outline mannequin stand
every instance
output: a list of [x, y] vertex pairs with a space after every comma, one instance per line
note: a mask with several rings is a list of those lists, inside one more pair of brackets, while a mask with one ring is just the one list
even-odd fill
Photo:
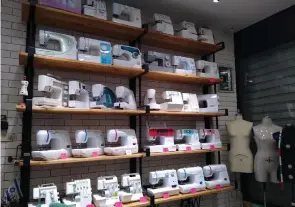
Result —
[[263, 189], [264, 203], [264, 207], [268, 206], [265, 204], [267, 204], [266, 199], [266, 194], [267, 196], [266, 191], [266, 184], [264, 181], [263, 185]]

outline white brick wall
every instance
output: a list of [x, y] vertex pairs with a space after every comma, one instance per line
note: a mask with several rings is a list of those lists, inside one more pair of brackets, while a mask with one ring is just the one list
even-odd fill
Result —
[[[15, 104], [21, 101], [22, 97], [18, 96], [20, 86], [20, 82], [23, 78], [23, 67], [18, 66], [18, 53], [25, 50], [26, 25], [22, 23], [20, 15], [20, 1], [2, 0], [1, 11], [1, 65], [1, 103], [2, 107], [1, 111], [3, 115], [7, 115], [9, 124], [8, 137], [2, 137], [1, 144], [1, 172], [2, 170], [1, 183], [2, 195], [4, 190], [10, 185], [12, 180], [15, 176], [19, 178], [19, 169], [15, 167], [7, 161], [7, 156], [14, 156], [16, 147], [21, 143], [22, 123], [22, 113], [15, 112]], [[109, 161], [43, 166], [32, 167], [31, 178], [31, 187], [44, 183], [52, 182], [56, 184], [61, 192], [64, 188], [64, 183], [73, 179], [82, 178], [92, 178], [93, 193], [95, 192], [97, 176], [112, 175], [120, 175], [129, 171], [129, 160], [116, 160], [114, 161]], [[89, 129], [99, 129], [104, 132], [112, 128], [125, 128], [129, 126], [129, 117], [121, 116], [75, 115], [65, 114], [58, 115], [44, 114], [33, 114], [32, 142], [32, 147], [35, 148], [35, 135], [37, 130], [42, 129], [64, 129], [69, 131], [73, 140], [74, 138], [74, 132], [78, 129], [88, 128]], [[187, 155], [185, 156], [175, 156], [151, 158], [147, 158], [143, 160], [143, 180], [146, 185], [149, 171], [170, 168], [176, 168], [190, 166], [205, 165], [205, 155]], [[128, 86], [128, 79], [115, 77], [105, 77], [98, 74], [55, 71], [50, 71], [46, 69], [36, 69], [34, 89], [34, 94], [41, 95], [37, 90], [37, 75], [50, 73], [61, 77], [66, 80], [75, 79], [81, 80], [87, 84], [102, 83], [113, 89], [119, 85]], [[160, 93], [166, 89], [173, 90], [178, 90], [182, 92], [192, 92], [201, 93], [201, 86], [193, 85], [169, 83], [164, 83], [152, 81], [142, 81], [142, 97], [148, 87], [154, 87], [157, 91], [157, 98], [160, 103]], [[234, 73], [234, 57], [233, 36], [215, 31], [215, 35], [216, 41], [225, 41], [226, 49], [220, 52], [216, 55], [216, 60], [218, 64], [231, 67]], [[227, 144], [228, 140], [225, 125], [226, 121], [231, 120], [236, 111], [236, 93], [219, 93], [220, 97], [221, 108], [228, 108], [230, 117], [221, 117], [219, 120], [219, 126], [223, 142]], [[149, 120], [160, 120], [167, 121], [167, 125], [176, 129], [183, 128], [196, 128], [196, 122], [198, 127], [202, 127], [204, 123], [202, 118], [181, 117], [149, 117]], [[234, 193], [222, 193], [224, 194], [205, 196], [202, 200], [201, 205], [206, 207], [213, 206], [235, 206], [240, 206], [240, 199], [233, 198]], [[146, 118], [143, 118], [142, 126], [142, 142], [146, 143], [145, 134], [145, 122]], [[65, 32], [76, 36], [83, 35], [73, 32], [56, 29], [51, 30]], [[12, 142], [7, 141], [12, 133], [16, 135], [16, 140]], [[227, 154], [225, 151], [222, 155], [222, 162], [227, 163]], [[160, 206], [171, 206], [171, 204]], [[142, 50], [150, 49], [146, 47]], [[234, 91], [236, 90], [234, 81]]]

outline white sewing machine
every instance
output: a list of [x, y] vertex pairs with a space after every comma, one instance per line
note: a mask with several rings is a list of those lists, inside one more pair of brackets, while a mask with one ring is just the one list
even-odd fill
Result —
[[72, 149], [72, 151], [73, 157], [95, 157], [103, 154], [104, 142], [104, 138], [101, 131], [99, 130], [77, 130], [75, 133], [75, 138], [77, 145], [78, 143], [77, 149]]
[[87, 0], [85, 5], [83, 5], [83, 14], [95, 17], [101, 19], [107, 20], [107, 13], [106, 4], [104, 0]]
[[90, 179], [83, 179], [79, 180], [75, 180], [71, 182], [67, 182], [66, 185], [66, 193], [67, 197], [64, 197], [62, 200], [63, 203], [70, 206], [75, 207], [85, 207], [90, 204], [92, 204], [92, 192], [91, 183]]
[[155, 89], [148, 89], [145, 95], [144, 104], [145, 106], [149, 106], [150, 108], [150, 110], [160, 110], [160, 104], [157, 104], [156, 101], [155, 97], [156, 91]]
[[107, 142], [112, 145], [119, 145], [115, 143], [118, 143], [118, 141], [120, 146], [106, 146], [104, 149], [104, 153], [108, 155], [128, 155], [136, 153], [138, 153], [138, 145], [136, 135], [134, 130], [132, 129], [112, 129], [107, 131]]
[[39, 130], [36, 135], [36, 138], [38, 149], [34, 151], [32, 151], [32, 156], [33, 160], [51, 160], [64, 159], [71, 156], [72, 147], [71, 146], [70, 136], [68, 132], [64, 130]]
[[120, 202], [119, 197], [119, 189], [118, 180], [116, 176], [102, 176], [104, 177], [99, 177], [97, 180], [97, 186], [98, 194], [93, 194], [93, 203], [94, 203], [96, 207], [114, 207], [116, 203]]
[[162, 71], [169, 72], [173, 73], [174, 71], [172, 65], [172, 60], [171, 55], [163, 53], [151, 51], [148, 51], [148, 52], [144, 54], [144, 61], [147, 63], [149, 63], [149, 70], [152, 71]]
[[[113, 3], [113, 16], [112, 21], [131, 26], [140, 28], [142, 27], [141, 18], [141, 13], [140, 9], [135, 8], [128, 6], [116, 3]], [[127, 15], [128, 19], [128, 20], [121, 18], [122, 16], [126, 17]]]
[[213, 189], [223, 187], [229, 186], [230, 185], [230, 181], [226, 165], [222, 164], [218, 164], [214, 165], [208, 165], [203, 167], [203, 172], [204, 174], [206, 187], [209, 189]]
[[199, 104], [198, 99], [196, 94], [184, 93], [182, 93], [183, 103], [184, 103], [183, 107], [183, 111], [186, 112], [199, 112]]
[[217, 94], [207, 94], [203, 95], [198, 95], [199, 107], [199, 111], [202, 112], [218, 112], [219, 101], [218, 100], [219, 98]]
[[172, 129], [167, 128], [166, 123], [164, 122], [156, 122], [158, 121], [150, 122], [146, 121], [147, 134], [147, 138], [148, 142], [152, 145], [149, 145], [145, 146], [145, 150], [149, 149], [151, 154], [152, 153], [171, 152], [176, 151], [176, 146], [174, 143], [174, 130]]
[[174, 32], [172, 22], [170, 17], [166, 15], [162, 14], [158, 14], [156, 12], [153, 16], [153, 18], [156, 23], [152, 28], [154, 30], [163, 33], [171, 35], [174, 35]]
[[98, 63], [111, 65], [112, 63], [112, 47], [110, 42], [103, 41], [82, 37], [80, 37], [78, 43], [78, 50], [84, 53], [78, 53], [78, 60], [82, 61], [93, 62]]
[[[42, 48], [36, 48], [36, 54], [38, 55], [51, 56], [61, 58], [77, 60], [77, 42], [74, 36], [67, 35], [59, 33], [41, 30], [39, 32], [39, 42], [41, 47], [44, 47]], [[60, 46], [59, 45], [60, 50], [56, 51], [58, 50], [45, 49], [50, 41], [54, 42], [58, 42]]]
[[87, 87], [86, 89], [86, 85], [78, 81], [69, 81], [69, 107], [72, 108], [89, 108], [89, 93]]
[[113, 65], [117, 65], [122, 66], [137, 68], [142, 68], [141, 53], [139, 49], [138, 48], [125, 45], [114, 45], [113, 48]]
[[176, 36], [178, 36], [189, 39], [196, 40], [196, 41], [198, 40], [198, 36], [194, 23], [185, 21], [184, 21], [180, 23], [180, 30], [178, 31], [176, 31]]
[[197, 75], [199, 76], [211, 78], [219, 78], [219, 73], [217, 63], [213, 62], [211, 62], [203, 60], [198, 60], [197, 62], [196, 60]]
[[164, 91], [162, 94], [163, 99], [168, 102], [161, 103], [160, 105], [160, 109], [166, 111], [182, 111], [183, 107], [183, 101], [181, 92], [173, 91]]
[[216, 44], [214, 43], [214, 39], [213, 35], [212, 30], [205, 28], [198, 28], [198, 30], [197, 31], [199, 36], [198, 39], [199, 40], [203, 42], [211, 44]]
[[206, 187], [203, 173], [203, 169], [200, 167], [189, 167], [187, 168], [181, 168], [177, 170], [177, 175], [180, 185], [179, 183], [180, 192], [183, 193], [189, 193], [195, 189], [195, 191], [201, 191], [206, 189]]
[[135, 100], [133, 91], [123, 86], [119, 86], [115, 88], [117, 89], [116, 90], [117, 102], [114, 103], [114, 107], [119, 109], [123, 109], [136, 110], [136, 102]]
[[222, 142], [221, 144], [220, 134], [218, 129], [199, 129], [199, 137], [201, 144], [201, 148], [204, 149], [209, 149], [222, 148]]
[[[37, 206], [48, 207], [52, 203], [60, 203], [58, 199], [58, 197], [59, 193], [58, 193], [56, 185], [55, 185], [52, 183], [48, 184], [42, 184], [42, 185], [35, 188], [33, 188], [33, 199], [38, 200], [38, 203], [30, 203], [29, 202], [28, 207], [39, 207]], [[40, 204], [41, 199], [45, 199], [45, 201], [41, 203]]]
[[90, 103], [90, 108], [113, 108], [116, 101], [116, 96], [114, 92], [109, 88], [101, 84], [95, 84], [93, 85], [92, 86], [92, 97]]
[[119, 191], [119, 196], [120, 200], [124, 203], [128, 203], [132, 202], [139, 201], [141, 197], [143, 197], [140, 174], [136, 173], [133, 173], [129, 174], [123, 174], [121, 177], [121, 184], [122, 190]]
[[174, 71], [175, 73], [184, 74], [196, 75], [196, 69], [195, 62], [193, 58], [184, 57], [180, 56], [173, 56], [172, 59], [172, 64], [174, 68]]
[[178, 151], [187, 151], [201, 149], [201, 144], [200, 144], [198, 131], [194, 129], [180, 129], [176, 131], [175, 141], [182, 141], [184, 138], [185, 142], [185, 143], [180, 144], [176, 144], [176, 147]]
[[[170, 170], [166, 170], [150, 172], [149, 175], [149, 183], [154, 186], [154, 187], [151, 188], [147, 188], [148, 193], [149, 193], [155, 196], [155, 198], [158, 198], [163, 197], [163, 194], [167, 194], [170, 196], [176, 195], [179, 194], [179, 187], [178, 183], [177, 174], [176, 170], [172, 170], [174, 169]], [[160, 186], [155, 186], [153, 185], [159, 184], [159, 183], [162, 179], [164, 185]]]

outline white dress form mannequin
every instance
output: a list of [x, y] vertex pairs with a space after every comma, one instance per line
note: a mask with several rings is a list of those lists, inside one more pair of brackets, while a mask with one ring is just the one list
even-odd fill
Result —
[[250, 136], [253, 124], [254, 123], [243, 120], [241, 115], [236, 115], [236, 116], [235, 120], [226, 123], [227, 130], [230, 136], [230, 144], [229, 161], [230, 169], [232, 172], [247, 173], [252, 173], [253, 171], [253, 155], [249, 147], [251, 137]]
[[270, 181], [274, 183], [278, 183], [277, 176], [278, 158], [276, 141], [273, 138], [273, 133], [277, 132], [282, 130], [282, 127], [275, 125], [269, 117], [264, 117], [262, 123], [258, 125], [253, 127], [255, 141], [257, 145], [258, 150], [255, 156], [254, 165], [255, 177], [258, 182], [267, 182], [268, 178], [268, 175], [270, 175]]

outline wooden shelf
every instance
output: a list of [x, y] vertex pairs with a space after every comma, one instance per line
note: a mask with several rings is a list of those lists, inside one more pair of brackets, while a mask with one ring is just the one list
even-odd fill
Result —
[[134, 202], [126, 204], [123, 204], [123, 207], [145, 207], [150, 206], [150, 204], [149, 200], [146, 202]]
[[154, 116], [189, 116], [206, 117], [210, 117], [221, 116], [225, 116], [225, 112], [216, 112], [218, 113], [212, 112], [176, 112], [160, 111], [150, 111], [150, 113], [146, 113], [145, 115]]
[[[51, 57], [48, 56], [34, 55], [34, 67], [37, 68], [46, 68], [56, 70], [62, 70], [71, 72], [75, 71], [80, 72], [90, 72], [99, 73], [104, 75], [126, 77], [134, 77], [142, 73], [144, 70], [142, 69], [126, 67], [111, 65], [107, 65], [89, 62], [67, 59]], [[24, 52], [20, 52], [19, 57], [19, 64], [21, 65], [25, 65], [27, 61], [27, 58], [28, 54]]]

